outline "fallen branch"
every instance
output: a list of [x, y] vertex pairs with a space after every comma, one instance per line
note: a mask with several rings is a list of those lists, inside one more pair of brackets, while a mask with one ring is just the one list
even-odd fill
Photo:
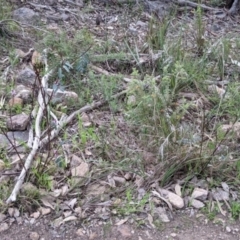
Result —
[[177, 4], [181, 6], [188, 6], [193, 8], [197, 8], [199, 7], [203, 9], [203, 10], [212, 11], [214, 11], [212, 10], [216, 11], [216, 8], [209, 7], [203, 4], [200, 4], [186, 0], [176, 0], [176, 4]]
[[[69, 123], [76, 117], [81, 113], [93, 110], [107, 103], [109, 101], [99, 101], [95, 103], [88, 105], [85, 106], [78, 110], [74, 112], [69, 116], [63, 115], [59, 121], [57, 123], [56, 129], [52, 130], [50, 134], [41, 140], [41, 132], [40, 125], [43, 114], [45, 107], [43, 95], [45, 94], [43, 92], [40, 88], [38, 97], [39, 105], [39, 109], [37, 114], [35, 126], [36, 136], [35, 136], [32, 149], [26, 160], [23, 168], [20, 174], [12, 192], [6, 202], [8, 204], [15, 201], [23, 183], [28, 170], [30, 169], [33, 160], [38, 152], [38, 150], [44, 147], [45, 146], [56, 137], [57, 137], [60, 131]], [[127, 90], [124, 90], [114, 95], [110, 98], [110, 100], [118, 98], [123, 95], [127, 94]], [[51, 70], [49, 73], [45, 75], [42, 79], [42, 83], [46, 88], [46, 84], [51, 73]], [[47, 96], [47, 94], [44, 95]]]
[[230, 15], [233, 15], [237, 13], [239, 9], [239, 2], [240, 4], [239, 0], [234, 0], [234, 1], [231, 7], [228, 12]]

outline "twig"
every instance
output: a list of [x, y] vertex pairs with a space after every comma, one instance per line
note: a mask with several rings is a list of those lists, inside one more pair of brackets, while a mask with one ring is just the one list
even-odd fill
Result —
[[203, 9], [203, 10], [212, 11], [217, 9], [210, 7], [209, 7], [203, 4], [200, 4], [196, 3], [186, 0], [176, 0], [176, 4], [180, 5], [181, 6], [189, 6], [193, 8], [197, 8], [199, 7]]
[[[47, 101], [43, 98], [47, 96], [47, 94], [43, 94], [43, 91], [46, 89], [48, 80], [51, 74], [52, 74], [52, 70], [48, 72], [48, 66], [46, 58], [44, 59], [45, 63], [45, 66], [47, 74], [42, 78], [41, 86], [39, 90], [38, 97], [39, 108], [37, 114], [35, 124], [35, 130], [36, 134], [34, 140], [32, 149], [28, 156], [26, 160], [23, 168], [20, 175], [19, 175], [18, 179], [10, 196], [7, 200], [6, 202], [9, 203], [16, 201], [16, 198], [19, 191], [22, 185], [28, 170], [30, 169], [31, 164], [33, 160], [36, 155], [39, 148], [39, 144], [41, 136], [41, 129], [40, 127], [43, 115], [44, 115], [45, 105], [43, 104]], [[35, 110], [36, 109], [32, 110], [35, 111]]]
[[[103, 105], [109, 101], [99, 101], [90, 105], [87, 105], [78, 110], [74, 112], [69, 116], [62, 116], [58, 123], [56, 129], [52, 130], [50, 134], [43, 139], [41, 141], [41, 134], [40, 125], [44, 110], [45, 110], [43, 103], [43, 97], [40, 89], [39, 94], [39, 105], [40, 105], [36, 119], [35, 127], [36, 133], [36, 135], [34, 141], [32, 150], [28, 156], [25, 162], [24, 169], [22, 169], [21, 173], [18, 179], [10, 196], [7, 200], [6, 203], [8, 204], [15, 201], [18, 193], [22, 185], [25, 178], [27, 172], [30, 168], [32, 162], [37, 153], [37, 151], [43, 147], [55, 138], [64, 127], [69, 123], [78, 115], [81, 113], [93, 110]], [[127, 90], [123, 90], [117, 94], [113, 95], [110, 100], [118, 98], [123, 95], [127, 94]], [[51, 70], [49, 73], [44, 76], [42, 82], [42, 83], [44, 87], [51, 73]]]
[[231, 7], [228, 12], [231, 16], [232, 15], [236, 14], [239, 8], [239, 0], [234, 0], [234, 1]]

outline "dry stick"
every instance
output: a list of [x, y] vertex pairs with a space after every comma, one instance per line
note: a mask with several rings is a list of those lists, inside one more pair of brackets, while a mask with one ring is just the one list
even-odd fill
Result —
[[[24, 168], [21, 173], [15, 186], [10, 196], [7, 200], [6, 203], [8, 204], [15, 201], [18, 193], [22, 185], [27, 172], [29, 169], [34, 158], [37, 153], [38, 149], [39, 149], [45, 146], [48, 142], [53, 140], [59, 133], [62, 129], [65, 126], [73, 120], [78, 114], [92, 110], [97, 108], [103, 105], [108, 102], [107, 100], [103, 101], [99, 101], [90, 105], [87, 105], [78, 110], [74, 112], [69, 116], [65, 116], [61, 118], [57, 127], [57, 128], [51, 131], [50, 138], [47, 135], [41, 142], [40, 139], [40, 124], [43, 114], [44, 109], [42, 99], [41, 103], [36, 120], [36, 137], [35, 137], [33, 146], [32, 150], [28, 156], [25, 163]], [[121, 96], [126, 94], [128, 90], [123, 90], [117, 94], [113, 95], [110, 100], [118, 98]], [[43, 77], [48, 78], [50, 74], [49, 74]], [[42, 97], [41, 93], [38, 95]]]
[[90, 111], [99, 107], [105, 104], [110, 101], [111, 100], [119, 98], [121, 96], [126, 94], [128, 90], [124, 90], [112, 96], [109, 100], [109, 101], [105, 100], [103, 101], [99, 101], [95, 103], [88, 105], [85, 106], [78, 110], [74, 112], [69, 116], [68, 117], [66, 116], [62, 117], [62, 118], [59, 122], [59, 124], [56, 129], [52, 130], [50, 135], [50, 139], [47, 136], [40, 142], [40, 147], [43, 147], [49, 140], [51, 141], [52, 140], [57, 136], [62, 128], [72, 121], [75, 117], [81, 113]]
[[234, 0], [234, 1], [229, 11], [229, 14], [233, 15], [237, 13], [239, 4], [239, 0]]
[[[36, 155], [39, 148], [39, 144], [41, 135], [41, 131], [40, 127], [42, 118], [44, 113], [44, 101], [42, 93], [42, 91], [40, 90], [38, 95], [39, 109], [36, 117], [35, 128], [36, 136], [35, 136], [32, 149], [27, 158], [25, 162], [24, 167], [21, 172], [21, 173], [18, 178], [17, 183], [16, 183], [12, 192], [10, 196], [7, 200], [6, 202], [7, 204], [15, 201], [18, 193], [22, 185], [25, 178], [26, 174], [29, 169], [31, 165], [32, 161]], [[45, 87], [49, 77], [51, 75], [52, 71], [51, 71], [45, 75], [42, 79], [42, 85], [43, 89]]]
[[[31, 165], [32, 161], [36, 155], [39, 148], [39, 144], [41, 136], [41, 129], [40, 127], [45, 108], [45, 100], [46, 94], [44, 94], [48, 85], [48, 80], [53, 71], [54, 70], [52, 70], [48, 72], [47, 55], [46, 50], [44, 50], [44, 57], [45, 69], [47, 73], [47, 74], [43, 76], [41, 83], [41, 86], [39, 90], [38, 97], [38, 101], [39, 107], [36, 118], [35, 125], [35, 130], [36, 134], [34, 140], [32, 149], [28, 156], [26, 160], [23, 168], [20, 175], [19, 175], [18, 179], [10, 196], [5, 203], [9, 203], [15, 201], [18, 193], [22, 185], [25, 178], [27, 172]], [[35, 110], [34, 108], [33, 113]]]
[[215, 8], [209, 7], [203, 4], [200, 4], [186, 0], [176, 0], [176, 2], [178, 5], [185, 6], [189, 6], [193, 8], [201, 7], [203, 10], [212, 11], [212, 10], [216, 10]]

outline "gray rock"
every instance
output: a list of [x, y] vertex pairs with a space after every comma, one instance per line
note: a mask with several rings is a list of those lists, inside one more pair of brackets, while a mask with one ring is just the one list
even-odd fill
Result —
[[176, 194], [164, 189], [161, 189], [162, 193], [163, 193], [165, 198], [168, 199], [168, 200], [175, 208], [180, 209], [184, 207], [184, 202], [183, 198], [182, 198]]
[[20, 114], [19, 114], [8, 118], [7, 121], [7, 128], [12, 131], [22, 131], [26, 130], [27, 126], [29, 123], [29, 115], [28, 115], [24, 113]]
[[62, 16], [61, 17], [63, 21], [68, 21], [70, 19], [69, 15], [68, 15], [64, 13], [60, 15]]
[[157, 207], [156, 209], [155, 207], [154, 213], [157, 214], [161, 221], [165, 223], [170, 222], [170, 220], [167, 214], [165, 209], [161, 207]]
[[36, 75], [34, 71], [31, 69], [27, 67], [21, 71], [17, 77], [16, 80], [17, 83], [20, 83], [26, 86], [30, 85], [34, 85], [36, 79]]
[[28, 8], [24, 7], [17, 9], [13, 12], [13, 16], [14, 20], [16, 20], [24, 24], [39, 25], [40, 19], [39, 14], [38, 14], [32, 10]]
[[6, 231], [9, 227], [10, 226], [6, 223], [2, 223], [1, 225], [0, 223], [0, 232], [2, 232]]
[[228, 226], [226, 226], [226, 230], [229, 234], [231, 232], [231, 228]]
[[224, 200], [229, 201], [229, 192], [227, 192], [219, 188], [215, 189], [214, 190], [213, 188], [212, 193], [214, 200], [222, 201]]
[[208, 195], [208, 191], [204, 189], [199, 188], [195, 188], [192, 194], [192, 198], [195, 199], [202, 200], [206, 200]]
[[75, 101], [75, 103], [78, 99], [78, 95], [74, 92], [70, 91], [62, 91], [60, 90], [54, 91], [51, 89], [47, 89], [47, 92], [51, 99], [51, 102], [55, 104], [62, 103], [67, 103], [68, 101], [72, 102], [70, 101]]
[[27, 103], [31, 101], [32, 97], [32, 90], [31, 90], [27, 88], [25, 89], [24, 89], [20, 91], [16, 94], [16, 97], [23, 99], [24, 103]]
[[197, 209], [203, 208], [205, 205], [204, 203], [198, 200], [194, 199], [192, 199], [191, 201], [190, 199], [191, 206], [192, 206]]
[[27, 141], [29, 136], [29, 132], [27, 131], [14, 131], [12, 132], [7, 132], [7, 138], [4, 134], [0, 134], [0, 147], [6, 147], [11, 145], [8, 139], [13, 143], [15, 143], [15, 141], [20, 142], [18, 143], [25, 141]]

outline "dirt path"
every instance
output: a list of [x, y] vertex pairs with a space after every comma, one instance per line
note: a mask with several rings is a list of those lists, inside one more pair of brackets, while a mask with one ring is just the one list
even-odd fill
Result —
[[138, 227], [127, 222], [120, 226], [111, 226], [110, 224], [103, 222], [99, 222], [99, 224], [94, 226], [83, 226], [82, 222], [68, 223], [56, 229], [51, 227], [51, 222], [47, 219], [42, 219], [36, 222], [35, 224], [25, 223], [21, 225], [14, 224], [7, 230], [1, 233], [1, 240], [39, 239], [52, 240], [57, 239], [55, 240], [92, 239], [116, 240], [127, 239], [139, 240], [150, 239], [168, 239], [191, 240], [218, 240], [222, 239], [227, 240], [236, 240], [240, 239], [239, 224], [226, 221], [219, 216], [217, 225], [209, 221], [204, 217], [202, 216], [198, 218], [189, 216], [185, 214], [180, 213], [173, 217], [175, 218], [170, 223], [160, 224], [159, 229], [154, 229], [146, 227]]

